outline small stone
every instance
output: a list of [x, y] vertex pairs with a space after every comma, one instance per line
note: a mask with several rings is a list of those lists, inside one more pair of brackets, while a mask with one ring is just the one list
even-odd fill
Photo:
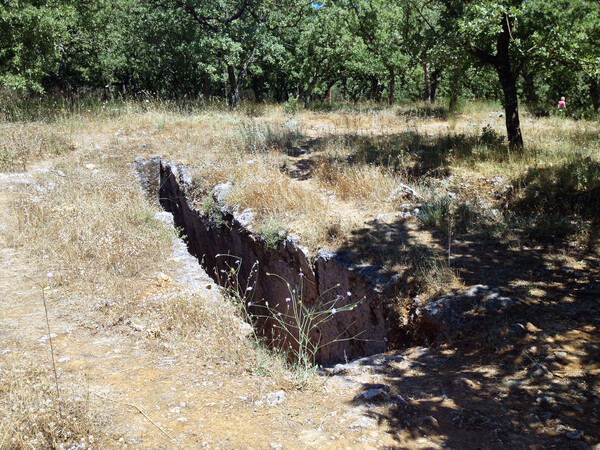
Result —
[[38, 339], [38, 342], [42, 344], [46, 343], [47, 340], [51, 338], [56, 338], [58, 335], [54, 333], [49, 334], [51, 335], [45, 335]]
[[212, 191], [212, 195], [215, 201], [219, 204], [223, 205], [226, 197], [233, 187], [233, 183], [229, 181], [229, 182], [216, 185]]
[[181, 417], [176, 420], [178, 421], [184, 423], [182, 422], [187, 422], [188, 420], [189, 419], [185, 417]]
[[352, 423], [349, 427], [350, 429], [363, 428], [372, 428], [376, 427], [376, 420], [372, 418], [368, 417], [361, 417], [361, 418]]
[[529, 371], [529, 376], [533, 378], [542, 378], [547, 376], [551, 374], [550, 373], [548, 369], [542, 364], [535, 364]]
[[555, 403], [555, 399], [552, 397], [546, 394], [543, 394], [536, 398], [536, 403], [543, 404], [553, 404]]
[[538, 332], [542, 330], [541, 329], [537, 327], [530, 322], [527, 322], [525, 326], [527, 330], [528, 331], [532, 333]]
[[584, 434], [584, 431], [582, 430], [577, 430], [570, 432], [566, 433], [566, 437], [573, 440], [577, 440], [582, 438]]
[[331, 372], [332, 375], [342, 374], [347, 372], [347, 369], [345, 365], [341, 364], [336, 364], [333, 368]]
[[510, 326], [510, 329], [509, 334], [514, 337], [522, 337], [526, 335], [527, 334], [527, 330], [525, 326], [524, 325], [519, 323], [515, 323]]
[[438, 426], [439, 428], [439, 423], [437, 419], [435, 417], [431, 416], [426, 416], [423, 418], [423, 422], [437, 428]]
[[356, 398], [358, 400], [362, 400], [369, 401], [380, 398], [384, 397], [386, 393], [386, 390], [382, 388], [373, 388], [375, 389], [370, 389], [366, 390], [359, 394]]
[[159, 212], [154, 214], [154, 219], [166, 225], [173, 225], [174, 223], [174, 218], [172, 213], [164, 211], [165, 212]]
[[273, 392], [268, 394], [266, 398], [266, 403], [270, 406], [274, 406], [282, 403], [286, 401], [287, 399], [284, 391], [280, 390], [280, 391]]
[[567, 352], [563, 351], [555, 351], [553, 354], [556, 359], [561, 362], [566, 362], [568, 358], [568, 356]]
[[68, 362], [72, 359], [69, 357], [63, 357], [58, 360], [59, 363], [63, 363]]

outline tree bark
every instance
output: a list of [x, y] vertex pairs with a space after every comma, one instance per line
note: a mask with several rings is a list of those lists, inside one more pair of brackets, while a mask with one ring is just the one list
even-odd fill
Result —
[[532, 73], [528, 71], [523, 71], [523, 77], [525, 84], [525, 94], [527, 102], [533, 108], [537, 107], [539, 100], [537, 93], [535, 88], [534, 77]]
[[202, 95], [204, 99], [204, 100], [208, 100], [210, 96], [211, 85], [210, 84], [210, 76], [207, 72], [203, 74], [202, 87]]
[[228, 65], [227, 69], [228, 71], [229, 90], [228, 95], [228, 102], [229, 106], [232, 110], [236, 108], [239, 100], [239, 85], [235, 74], [235, 70], [232, 65]]
[[462, 70], [459, 68], [454, 68], [450, 82], [450, 94], [449, 107], [449, 111], [452, 112], [456, 111], [458, 104], [458, 98], [460, 90], [460, 82], [462, 75]]
[[371, 99], [378, 103], [381, 102], [382, 96], [382, 86], [380, 83], [378, 78], [374, 76], [370, 78], [371, 84]]
[[524, 146], [520, 125], [518, 106], [518, 95], [516, 83], [516, 79], [511, 66], [509, 51], [509, 47], [511, 38], [510, 31], [511, 21], [509, 15], [504, 13], [502, 23], [502, 32], [499, 34], [497, 42], [496, 68], [502, 88], [504, 96], [506, 123], [507, 133], [510, 149], [516, 151], [522, 151]]
[[388, 104], [393, 107], [395, 95], [395, 72], [393, 67], [389, 67], [388, 69], [389, 75], [389, 85]]
[[252, 86], [254, 94], [255, 101], [258, 102], [262, 102], [264, 97], [264, 89], [265, 81], [263, 76], [258, 76], [253, 79]]
[[253, 49], [250, 55], [244, 60], [239, 74], [236, 76], [234, 67], [230, 64], [227, 66], [229, 86], [228, 101], [230, 109], [235, 109], [239, 101], [239, 89], [241, 85], [247, 77], [248, 69], [249, 65], [256, 59], [256, 49]]
[[599, 112], [600, 106], [600, 100], [599, 89], [598, 84], [596, 80], [591, 80], [589, 90], [593, 108], [595, 112]]
[[435, 102], [437, 94], [437, 90], [442, 80], [442, 69], [440, 68], [436, 68], [431, 75], [431, 102]]
[[493, 65], [496, 69], [503, 91], [507, 133], [510, 149], [514, 151], [522, 152], [524, 147], [520, 124], [518, 106], [518, 95], [516, 83], [516, 77], [511, 66], [509, 50], [511, 35], [510, 28], [512, 25], [512, 20], [506, 12], [502, 17], [502, 30], [497, 37], [496, 48], [496, 55], [492, 55], [471, 45], [466, 45], [466, 50], [484, 63]]
[[497, 66], [497, 71], [501, 84], [504, 96], [504, 101], [507, 133], [510, 149], [516, 151], [522, 151], [524, 146], [520, 125], [518, 106], [518, 96], [517, 92], [516, 81], [511, 71], [509, 62], [501, 63]]
[[428, 105], [431, 104], [432, 100], [432, 88], [429, 69], [428, 65], [426, 62], [422, 64], [423, 73], [424, 77], [424, 100]]
[[304, 92], [303, 94], [304, 104], [305, 108], [308, 108], [310, 100], [312, 93], [318, 82], [319, 78], [319, 73], [318, 73], [313, 76], [313, 77], [309, 83], [307, 88]]

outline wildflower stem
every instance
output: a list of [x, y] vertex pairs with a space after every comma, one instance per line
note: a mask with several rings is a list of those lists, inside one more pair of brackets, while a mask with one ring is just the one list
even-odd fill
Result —
[[54, 355], [52, 338], [48, 315], [47, 303], [45, 297], [45, 289], [42, 285], [42, 298], [45, 312], [45, 316], [47, 327], [50, 346], [52, 363], [53, 367], [57, 395], [58, 401], [59, 413], [62, 420], [63, 417], [61, 403], [60, 392], [59, 388], [57, 371], [55, 361]]

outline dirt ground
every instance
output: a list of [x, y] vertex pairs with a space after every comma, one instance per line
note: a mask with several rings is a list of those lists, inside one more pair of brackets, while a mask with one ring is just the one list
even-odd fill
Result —
[[[504, 248], [500, 242], [463, 242], [454, 246], [453, 263], [465, 285], [482, 283], [509, 288], [527, 300], [516, 310], [471, 335], [446, 345], [414, 346], [323, 370], [310, 387], [301, 389], [242, 367], [218, 354], [202, 359], [194, 347], [174, 349], [151, 329], [128, 320], [107, 326], [89, 315], [72, 315], [68, 297], [55, 285], [46, 291], [59, 383], [64, 397], [71, 395], [95, 411], [106, 435], [66, 444], [63, 448], [226, 448], [285, 449], [308, 448], [493, 449], [600, 448], [600, 277], [597, 257], [569, 248], [528, 248], [517, 251]], [[49, 343], [39, 286], [29, 277], [31, 262], [4, 241], [0, 250], [0, 368], [6, 371], [23, 364], [48, 369], [51, 365]], [[185, 281], [191, 265], [177, 245], [173, 257], [164, 263], [161, 274], [147, 281], [147, 296], [167, 295], [186, 288]], [[7, 211], [7, 204], [18, 196], [32, 195], [26, 183], [15, 182], [15, 177], [0, 178], [0, 209]], [[0, 448], [13, 448], [12, 431], [0, 427]], [[7, 226], [7, 215], [0, 215], [0, 228]], [[198, 283], [213, 283], [204, 274]]]

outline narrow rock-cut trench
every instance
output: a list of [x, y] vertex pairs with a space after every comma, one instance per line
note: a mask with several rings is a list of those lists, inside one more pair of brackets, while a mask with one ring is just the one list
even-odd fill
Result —
[[[311, 331], [311, 339], [321, 344], [315, 359], [322, 364], [330, 364], [386, 351], [388, 329], [385, 316], [385, 293], [392, 287], [395, 280], [377, 266], [353, 265], [335, 253], [322, 250], [313, 259], [295, 239], [285, 238], [276, 249], [269, 249], [263, 239], [244, 227], [239, 214], [223, 207], [221, 221], [217, 222], [209, 215], [194, 208], [190, 201], [190, 181], [183, 166], [163, 161], [159, 156], [148, 160], [137, 158], [136, 165], [143, 186], [153, 199], [159, 199], [162, 206], [174, 215], [175, 222], [187, 238], [189, 250], [202, 262], [206, 271], [214, 276], [216, 282], [228, 282], [222, 275], [231, 273], [232, 266], [236, 270], [235, 281], [251, 313], [256, 316], [265, 316], [263, 305], [268, 302], [271, 314], [287, 314], [290, 301], [302, 301], [307, 307], [324, 308], [332, 314], [329, 318]], [[272, 320], [262, 320], [260, 326], [264, 334], [275, 339], [286, 340], [279, 332], [274, 331]], [[288, 329], [295, 334], [295, 325], [291, 324]], [[356, 307], [351, 310], [343, 309], [355, 303]], [[294, 291], [303, 293], [295, 296]]]

